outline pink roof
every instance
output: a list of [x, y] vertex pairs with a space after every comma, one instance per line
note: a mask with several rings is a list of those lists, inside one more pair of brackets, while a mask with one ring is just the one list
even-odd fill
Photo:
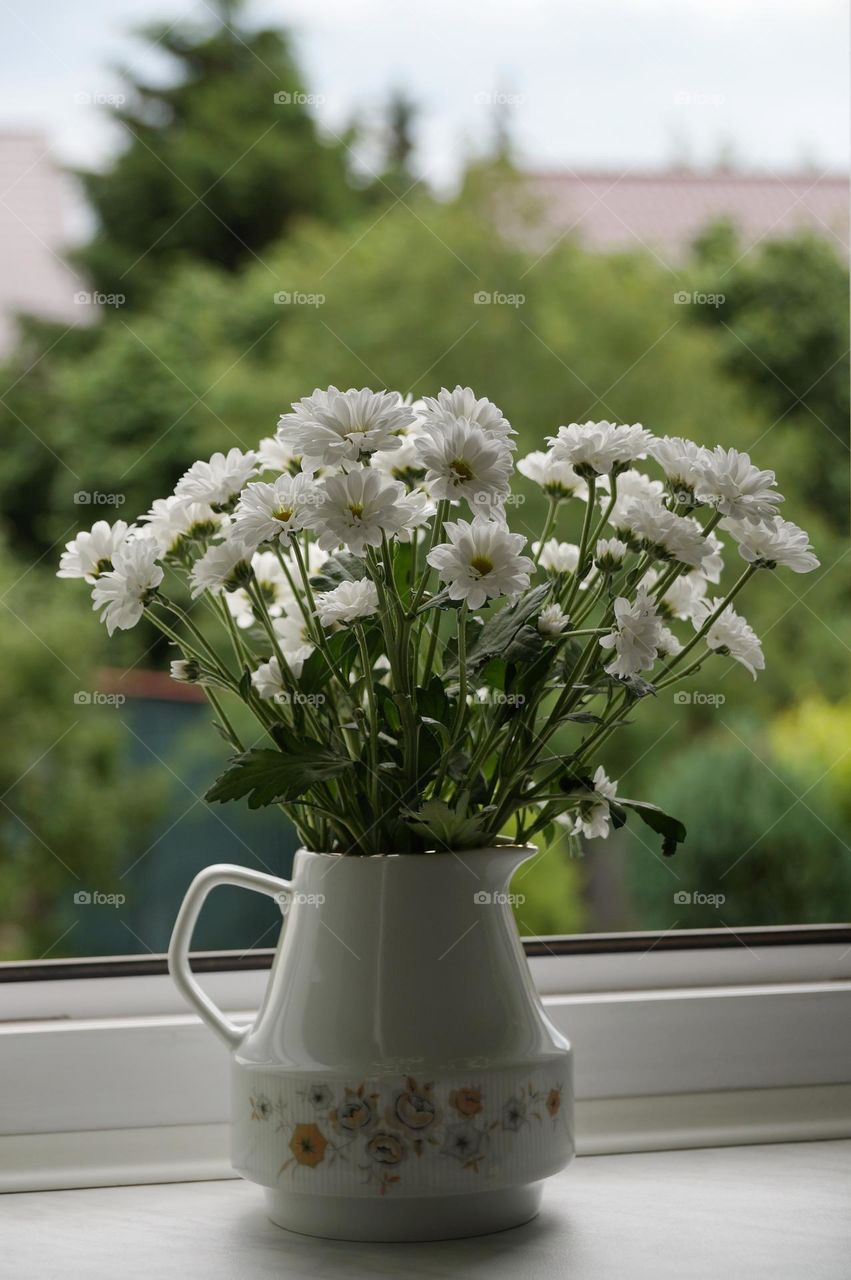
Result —
[[744, 248], [761, 238], [785, 236], [804, 226], [832, 241], [839, 252], [848, 255], [849, 209], [848, 176], [814, 172], [791, 174], [740, 173], [732, 171], [697, 172], [674, 170], [653, 173], [568, 171], [530, 175], [532, 187], [544, 200], [547, 226], [555, 232], [572, 231], [587, 247], [600, 249], [648, 247], [665, 259], [683, 259], [690, 242], [707, 224], [724, 216], [736, 223]]
[[0, 355], [13, 346], [16, 333], [15, 316], [16, 312], [30, 312], [72, 325], [91, 323], [95, 308], [79, 301], [84, 286], [76, 273], [66, 262], [63, 255], [65, 240], [62, 177], [47, 140], [41, 134], [2, 132], [0, 136]]

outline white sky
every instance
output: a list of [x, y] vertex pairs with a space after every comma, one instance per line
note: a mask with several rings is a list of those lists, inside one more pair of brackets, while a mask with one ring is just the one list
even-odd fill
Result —
[[[806, 162], [846, 171], [849, 164], [847, 5], [844, 0], [427, 0], [254, 0], [251, 14], [293, 29], [311, 90], [325, 97], [316, 114], [330, 128], [337, 128], [355, 111], [374, 112], [392, 87], [404, 87], [423, 108], [418, 130], [420, 171], [438, 186], [450, 185], [466, 154], [479, 148], [491, 130], [490, 109], [476, 99], [500, 91], [516, 100], [507, 110], [521, 157], [532, 166], [554, 168], [564, 165], [610, 169], [662, 165], [674, 157], [708, 164], [726, 147], [744, 163], [788, 169]], [[78, 103], [78, 95], [108, 93], [119, 87], [108, 66], [119, 61], [141, 66], [138, 47], [126, 34], [129, 27], [152, 18], [204, 17], [203, 0], [0, 0], [0, 128], [39, 127], [52, 139], [58, 160], [96, 163], [117, 141], [94, 107]], [[160, 61], [146, 60], [145, 72], [157, 75]]]

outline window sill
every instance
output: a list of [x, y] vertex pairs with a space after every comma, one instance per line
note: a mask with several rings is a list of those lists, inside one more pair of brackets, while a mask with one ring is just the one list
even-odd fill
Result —
[[280, 1230], [265, 1219], [258, 1189], [240, 1180], [39, 1193], [9, 1197], [0, 1205], [5, 1254], [14, 1259], [16, 1274], [86, 1276], [88, 1280], [113, 1280], [119, 1258], [127, 1276], [182, 1275], [231, 1280], [236, 1262], [244, 1280], [284, 1274], [295, 1280], [311, 1276], [399, 1274], [411, 1278], [485, 1273], [494, 1280], [516, 1276], [519, 1262], [542, 1280], [581, 1276], [586, 1280], [605, 1280], [622, 1272], [627, 1258], [631, 1280], [717, 1280], [718, 1276], [814, 1277], [835, 1280], [846, 1277], [851, 1240], [847, 1206], [851, 1191], [851, 1142], [820, 1143], [582, 1158], [547, 1183], [543, 1211], [535, 1221], [508, 1232], [473, 1239], [421, 1245], [372, 1245], [311, 1239]]

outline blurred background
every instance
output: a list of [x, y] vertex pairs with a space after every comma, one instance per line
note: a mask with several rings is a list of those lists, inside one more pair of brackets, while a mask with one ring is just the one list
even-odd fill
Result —
[[[851, 697], [849, 693], [848, 50], [846, 6], [837, 0], [592, 0], [436, 1], [418, 12], [380, 0], [347, 6], [338, 0], [88, 0], [84, 6], [37, 0], [2, 15], [0, 131], [0, 717], [0, 959], [162, 952], [187, 881], [206, 863], [225, 859], [287, 873], [295, 840], [278, 815], [206, 806], [202, 793], [226, 756], [202, 703], [166, 677], [168, 654], [142, 626], [108, 644], [83, 586], [54, 579], [62, 544], [96, 519], [135, 518], [196, 459], [273, 433], [278, 414], [317, 385], [392, 387], [417, 396], [460, 382], [495, 400], [520, 432], [523, 453], [562, 423], [602, 417], [743, 448], [778, 474], [787, 516], [809, 529], [823, 567], [811, 576], [761, 574], [742, 609], [763, 639], [768, 667], [755, 685], [741, 666], [719, 657], [694, 688], [648, 700], [606, 763], [624, 793], [655, 801], [687, 822], [688, 843], [665, 863], [638, 832], [575, 848], [567, 839], [545, 848], [514, 882], [523, 934], [813, 923], [851, 919]], [[196, 937], [200, 948], [272, 946], [276, 927], [272, 909], [228, 889], [213, 899]], [[521, 519], [534, 531], [543, 514], [529, 485]]]

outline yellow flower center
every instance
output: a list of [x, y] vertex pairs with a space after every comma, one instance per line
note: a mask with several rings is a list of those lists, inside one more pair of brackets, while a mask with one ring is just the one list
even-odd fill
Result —
[[364, 511], [364, 505], [361, 503], [350, 503], [348, 506], [349, 511], [355, 519], [361, 519]]
[[473, 477], [473, 471], [469, 463], [465, 459], [457, 458], [450, 463], [450, 470], [460, 481], [470, 481]]
[[294, 507], [279, 507], [272, 511], [273, 518], [282, 522], [287, 522], [294, 516]]
[[494, 566], [491, 560], [487, 557], [483, 555], [477, 555], [471, 560], [470, 565], [481, 577], [492, 571]]

